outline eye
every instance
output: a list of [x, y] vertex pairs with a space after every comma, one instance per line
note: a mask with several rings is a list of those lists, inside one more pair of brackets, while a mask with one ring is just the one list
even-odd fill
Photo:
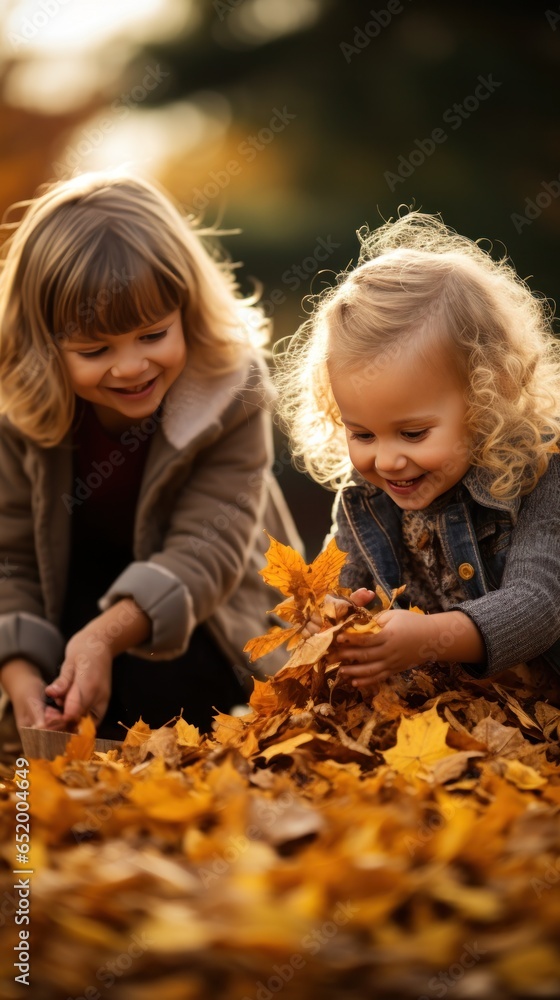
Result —
[[163, 330], [143, 335], [140, 339], [149, 343], [151, 342], [155, 342], [162, 339], [167, 335], [168, 329]]
[[374, 439], [374, 435], [370, 433], [366, 432], [360, 433], [354, 432], [350, 432], [350, 440], [357, 440], [363, 442], [368, 442]]
[[402, 436], [407, 440], [413, 441], [422, 439], [427, 433], [427, 429], [424, 429], [416, 431], [402, 431]]
[[100, 356], [108, 349], [104, 346], [94, 351], [90, 351], [86, 352], [82, 351], [78, 351], [79, 356], [85, 358], [95, 358]]

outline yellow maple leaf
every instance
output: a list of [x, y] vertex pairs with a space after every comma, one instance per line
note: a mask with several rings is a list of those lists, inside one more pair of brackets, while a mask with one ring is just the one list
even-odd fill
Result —
[[449, 728], [449, 724], [440, 719], [435, 704], [430, 710], [410, 718], [402, 718], [397, 734], [397, 742], [395, 746], [382, 752], [385, 760], [393, 769], [408, 777], [416, 777], [421, 769], [448, 755], [456, 753], [454, 749], [447, 745], [446, 738]]

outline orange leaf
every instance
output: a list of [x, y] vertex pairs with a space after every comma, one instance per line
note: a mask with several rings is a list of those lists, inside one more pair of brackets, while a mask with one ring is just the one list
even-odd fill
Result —
[[124, 746], [142, 746], [150, 736], [153, 730], [140, 718], [127, 732], [124, 742]]
[[300, 554], [289, 546], [282, 544], [267, 533], [271, 543], [266, 553], [267, 566], [259, 571], [267, 584], [278, 589], [287, 596], [293, 595], [294, 581], [304, 575], [308, 568]]
[[248, 641], [244, 647], [244, 651], [250, 653], [250, 660], [253, 661], [271, 652], [287, 640], [298, 633], [301, 629], [302, 625], [297, 625], [290, 628], [284, 628], [280, 626], [274, 626], [264, 635], [256, 637]]
[[297, 605], [303, 605], [310, 600], [315, 604], [320, 603], [324, 598], [329, 590], [337, 589], [339, 575], [347, 555], [338, 548], [335, 538], [331, 540], [325, 550], [310, 564], [306, 564], [300, 554], [288, 546], [284, 545], [268, 535], [271, 544], [267, 552], [267, 566], [260, 571], [266, 583], [278, 589], [285, 595], [295, 597]]
[[255, 678], [254, 683], [254, 689], [249, 700], [249, 706], [261, 715], [268, 716], [279, 710], [278, 697], [270, 681], [261, 681]]
[[307, 569], [309, 576], [306, 582], [311, 589], [316, 603], [321, 603], [329, 591], [338, 590], [338, 581], [341, 570], [346, 561], [347, 553], [340, 550], [333, 537], [324, 551], [320, 553]]
[[202, 739], [198, 728], [188, 723], [181, 717], [178, 720], [173, 728], [175, 733], [177, 744], [180, 746], [198, 747]]
[[89, 760], [93, 754], [96, 732], [96, 728], [94, 723], [92, 717], [88, 715], [80, 720], [77, 733], [72, 735], [66, 746], [63, 757], [68, 760]]

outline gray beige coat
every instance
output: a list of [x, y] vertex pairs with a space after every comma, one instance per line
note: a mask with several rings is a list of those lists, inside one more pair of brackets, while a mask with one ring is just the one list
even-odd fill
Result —
[[[134, 653], [160, 660], [176, 657], [186, 649], [192, 629], [203, 621], [230, 660], [238, 678], [249, 687], [251, 672], [261, 676], [275, 671], [285, 659], [282, 650], [251, 667], [241, 651], [245, 642], [271, 625], [265, 614], [280, 596], [264, 584], [259, 574], [268, 542], [264, 530], [297, 548], [301, 544], [284, 500], [271, 472], [272, 436], [262, 369], [248, 362], [230, 375], [205, 380], [187, 368], [167, 394], [161, 416], [140, 423], [141, 430], [151, 438], [134, 524], [134, 560], [98, 601], [101, 610], [125, 596], [131, 596], [152, 620], [152, 638]], [[73, 481], [71, 437], [50, 450], [38, 447], [4, 420], [0, 425], [0, 663], [14, 656], [24, 656], [37, 664], [47, 678], [56, 676], [63, 657], [64, 642], [58, 627], [65, 597], [69, 562], [72, 513], [78, 503], [87, 502], [88, 489], [97, 481], [94, 474], [82, 485]], [[134, 435], [126, 431], [116, 443], [117, 451], [133, 450]]]

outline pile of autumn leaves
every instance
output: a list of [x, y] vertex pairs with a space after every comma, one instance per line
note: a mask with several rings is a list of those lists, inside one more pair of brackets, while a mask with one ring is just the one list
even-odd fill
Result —
[[[395, 676], [366, 702], [324, 658], [337, 631], [379, 629], [371, 612], [350, 605], [343, 615], [331, 595], [347, 596], [337, 583], [344, 556], [333, 543], [309, 566], [293, 551], [272, 541], [264, 578], [287, 596], [276, 610], [289, 624], [247, 644], [253, 658], [286, 641], [290, 655], [285, 667], [267, 683], [257, 681], [248, 714], [238, 717], [218, 714], [211, 739], [182, 720], [153, 732], [141, 721], [128, 732], [121, 750], [93, 754], [94, 727], [87, 719], [60, 758], [32, 762], [30, 787], [32, 888], [31, 906], [33, 1000], [75, 997], [97, 1000], [109, 989], [114, 1000], [269, 1000], [278, 993], [293, 1000], [387, 998], [490, 998], [557, 997], [560, 993], [560, 767], [558, 694], [520, 668], [500, 677], [500, 684], [471, 681], [459, 667], [434, 665]], [[0, 969], [4, 997], [19, 997], [11, 958], [17, 931], [10, 909], [15, 824], [13, 783], [6, 773], [0, 802], [4, 941]], [[319, 612], [323, 629], [305, 639], [304, 624]]]

